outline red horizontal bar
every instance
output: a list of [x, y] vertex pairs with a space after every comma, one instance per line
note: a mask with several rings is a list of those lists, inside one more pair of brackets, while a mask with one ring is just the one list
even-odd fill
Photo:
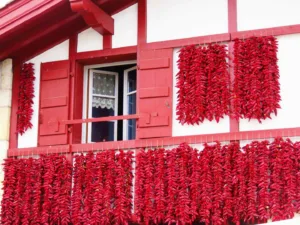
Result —
[[229, 33], [226, 33], [222, 34], [218, 34], [189, 38], [173, 40], [164, 41], [148, 43], [142, 44], [141, 47], [143, 49], [154, 49], [173, 48], [180, 47], [188, 45], [197, 44], [202, 44], [219, 42], [223, 42], [230, 41], [230, 35]]
[[16, 156], [35, 155], [39, 154], [56, 153], [67, 153], [71, 152], [75, 153], [80, 152], [95, 151], [111, 149], [113, 150], [122, 149], [152, 148], [167, 146], [178, 145], [184, 142], [191, 144], [198, 144], [207, 142], [222, 141], [246, 140], [265, 139], [279, 137], [295, 137], [300, 136], [300, 127], [295, 128], [287, 128], [281, 129], [263, 130], [236, 132], [225, 133], [209, 134], [199, 135], [185, 136], [175, 137], [159, 138], [139, 140], [122, 141], [108, 142], [92, 143], [84, 144], [74, 144], [70, 146], [62, 146], [40, 147], [34, 148], [12, 149], [8, 150], [8, 157]]
[[300, 33], [300, 25], [291, 25], [289, 26], [285, 26], [269, 28], [260, 29], [243, 31], [235, 32], [231, 33], [231, 40], [238, 38], [242, 39], [244, 38], [248, 38], [252, 36], [266, 36], [270, 35], [274, 36], [285, 35], [291, 34]]
[[115, 116], [103, 117], [98, 118], [82, 119], [72, 120], [68, 120], [60, 121], [64, 124], [68, 124], [70, 125], [74, 124], [78, 124], [94, 122], [103, 122], [112, 121], [121, 120], [136, 119], [140, 118], [140, 115], [136, 114], [132, 114], [130, 115]]
[[48, 146], [42, 147], [24, 148], [17, 148], [9, 149], [8, 152], [8, 157], [21, 156], [31, 156], [43, 154], [62, 153], [69, 153], [70, 151], [70, 146], [68, 145], [59, 145], [55, 146]]
[[107, 57], [123, 55], [136, 54], [137, 52], [137, 46], [127, 46], [129, 47], [124, 47], [111, 49], [107, 49], [101, 50], [84, 52], [76, 53], [76, 60], [83, 60], [97, 58]]

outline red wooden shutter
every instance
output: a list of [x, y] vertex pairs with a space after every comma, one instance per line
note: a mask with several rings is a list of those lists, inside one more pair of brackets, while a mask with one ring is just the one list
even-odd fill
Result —
[[40, 95], [39, 134], [38, 142], [40, 146], [52, 145], [67, 144], [67, 129], [65, 125], [60, 122], [68, 119], [69, 103], [69, 67], [70, 65], [68, 60], [64, 61], [60, 61], [45, 63], [41, 63], [41, 72]]
[[138, 120], [137, 138], [141, 139], [145, 138], [164, 137], [172, 135], [172, 75], [173, 71], [172, 69], [173, 49], [163, 49], [159, 50], [142, 51], [139, 56], [138, 87], [138, 95], [139, 99], [138, 104], [138, 113], [144, 116]]

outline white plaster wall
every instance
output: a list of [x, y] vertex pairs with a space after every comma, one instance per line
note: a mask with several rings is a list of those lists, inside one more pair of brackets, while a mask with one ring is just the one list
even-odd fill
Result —
[[237, 0], [238, 29], [239, 31], [256, 29], [273, 27], [280, 26], [291, 25], [300, 23], [300, 18], [299, 14], [300, 2], [299, 0]]
[[135, 4], [118, 13], [113, 15], [115, 29], [114, 30], [114, 34], [112, 38], [112, 47], [114, 48], [137, 45], [137, 14], [137, 4]]
[[282, 109], [279, 109], [277, 116], [273, 115], [271, 119], [264, 120], [261, 124], [255, 120], [249, 121], [245, 119], [240, 120], [240, 131], [255, 130], [274, 129], [281, 128], [285, 128], [300, 127], [300, 121], [299, 117], [300, 113], [300, 107], [297, 100], [300, 95], [300, 90], [299, 86], [300, 82], [300, 69], [299, 65], [300, 53], [300, 34], [293, 35], [278, 36], [278, 60], [279, 58], [278, 64], [280, 72], [280, 78], [281, 96], [282, 100], [280, 104]]
[[34, 91], [35, 96], [33, 100], [34, 101], [33, 108], [34, 112], [33, 114], [32, 121], [31, 121], [33, 125], [32, 129], [27, 130], [22, 136], [20, 134], [18, 137], [18, 148], [32, 147], [36, 147], [37, 145], [38, 133], [38, 125], [39, 105], [40, 83], [40, 69], [41, 63], [46, 62], [56, 61], [63, 60], [67, 60], [69, 57], [69, 40], [68, 40], [50, 49], [30, 60], [28, 62], [34, 63], [35, 75], [36, 79], [34, 83]]
[[199, 36], [222, 33], [228, 33], [228, 13], [227, 0], [184, 0], [186, 1], [178, 0], [147, 0], [147, 41], [150, 42], [169, 40]]
[[103, 36], [96, 31], [92, 28], [89, 28], [85, 30], [78, 34], [77, 51], [78, 52], [82, 52], [98, 50], [102, 50], [103, 48]]
[[[179, 71], [177, 64], [177, 62], [179, 54], [179, 50], [178, 48], [173, 50], [173, 108], [172, 135], [175, 136], [195, 135], [200, 134], [226, 133], [230, 131], [229, 122], [229, 117], [227, 116], [222, 119], [221, 119], [218, 124], [215, 120], [211, 121], [206, 120], [202, 123], [198, 125], [181, 125], [177, 119], [176, 112], [177, 98], [177, 94], [178, 88], [176, 88], [176, 75]], [[210, 141], [215, 141], [213, 140], [207, 140]]]

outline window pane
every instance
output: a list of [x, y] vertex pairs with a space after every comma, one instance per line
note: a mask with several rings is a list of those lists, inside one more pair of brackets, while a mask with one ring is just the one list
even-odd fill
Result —
[[115, 94], [115, 76], [113, 75], [104, 74], [99, 72], [100, 73], [94, 73], [93, 76], [93, 94], [97, 94], [110, 96], [114, 96]]
[[128, 75], [128, 92], [136, 91], [136, 70], [133, 70], [129, 72]]
[[[136, 120], [134, 119], [130, 119], [132, 120], [128, 120], [128, 140], [131, 140], [136, 138]], [[128, 114], [135, 114], [136, 112], [136, 93], [132, 94], [131, 93], [128, 97]]]
[[[114, 126], [115, 122], [95, 122], [93, 123], [92, 124], [92, 130], [91, 141], [94, 142], [113, 141], [114, 139]], [[97, 118], [101, 117], [114, 116], [115, 114], [115, 101], [114, 99], [95, 97], [93, 97], [92, 118]], [[94, 102], [94, 98], [98, 100], [97, 102]]]
[[132, 94], [131, 93], [128, 97], [128, 114], [135, 114], [136, 112], [136, 93]]

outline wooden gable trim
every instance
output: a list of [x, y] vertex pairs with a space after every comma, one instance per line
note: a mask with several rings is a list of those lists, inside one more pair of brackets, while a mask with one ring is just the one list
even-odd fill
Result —
[[[38, 2], [36, 1], [22, 1], [23, 5], [20, 1], [20, 4], [22, 8], [24, 5], [24, 10], [20, 11], [19, 15], [18, 13], [13, 14], [12, 11], [6, 12], [6, 16], [0, 17], [0, 38], [7, 35], [12, 32], [16, 31], [16, 29], [20, 28], [20, 24], [25, 22], [27, 23], [31, 20], [35, 18], [36, 16], [41, 15], [47, 11], [64, 3], [64, 1], [62, 0], [42, 0]], [[12, 7], [11, 10], [15, 9], [16, 10], [17, 5], [11, 5], [16, 7]], [[10, 17], [9, 13], [12, 13]]]
[[69, 0], [71, 5], [72, 11], [77, 12], [82, 15], [87, 24], [98, 32], [103, 35], [109, 34], [110, 35], [114, 34], [114, 19], [94, 3], [90, 0]]

